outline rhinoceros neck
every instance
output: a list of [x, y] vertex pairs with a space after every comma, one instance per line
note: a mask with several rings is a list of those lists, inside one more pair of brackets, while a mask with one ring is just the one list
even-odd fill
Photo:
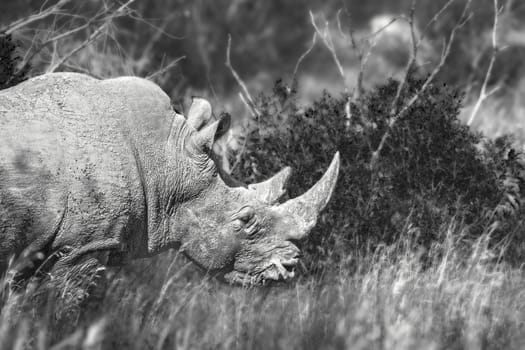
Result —
[[130, 248], [135, 256], [152, 255], [178, 245], [179, 241], [178, 237], [169, 231], [170, 215], [185, 201], [192, 197], [187, 192], [187, 186], [181, 185], [184, 180], [193, 177], [187, 172], [188, 166], [188, 155], [185, 148], [185, 143], [191, 132], [185, 118], [173, 110], [168, 96], [157, 86], [143, 79], [124, 77], [100, 82], [109, 86], [108, 90], [113, 99], [121, 103], [116, 107], [118, 112], [122, 130], [134, 161], [134, 171], [138, 176], [141, 206], [143, 210], [143, 221], [145, 225], [141, 235], [137, 232], [129, 244], [139, 248]]
[[189, 131], [183, 116], [170, 111], [168, 119], [159, 124], [159, 120], [149, 120], [153, 124], [126, 130], [130, 150], [133, 155], [135, 169], [139, 179], [141, 195], [144, 211], [144, 221], [146, 225], [143, 240], [147, 240], [147, 252], [139, 250], [138, 255], [153, 255], [170, 248], [175, 247], [179, 244], [178, 240], [169, 230], [170, 215], [176, 210], [185, 197], [180, 181], [184, 176], [184, 141], [188, 136]]

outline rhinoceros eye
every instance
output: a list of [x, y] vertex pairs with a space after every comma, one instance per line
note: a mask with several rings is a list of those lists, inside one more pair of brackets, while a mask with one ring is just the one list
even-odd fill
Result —
[[252, 207], [243, 207], [240, 211], [235, 214], [233, 224], [236, 230], [240, 231], [244, 231], [247, 235], [251, 235], [255, 233], [257, 229], [257, 222], [255, 212]]
[[242, 207], [234, 216], [235, 219], [237, 219], [241, 220], [245, 222], [249, 221], [255, 214], [255, 212], [253, 208], [249, 206]]

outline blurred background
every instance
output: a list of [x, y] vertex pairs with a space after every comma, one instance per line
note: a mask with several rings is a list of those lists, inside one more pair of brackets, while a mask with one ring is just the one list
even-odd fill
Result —
[[[101, 78], [123, 75], [151, 76], [183, 109], [185, 96], [198, 95], [210, 98], [216, 109], [230, 112], [238, 122], [249, 117], [249, 112], [239, 98], [240, 87], [229, 68], [225, 65], [228, 39], [231, 35], [231, 64], [253, 96], [270, 89], [279, 78], [291, 86], [295, 77], [300, 102], [307, 103], [320, 96], [323, 90], [336, 94], [354, 89], [361, 69], [359, 54], [366, 59], [362, 77], [365, 89], [383, 82], [389, 77], [402, 77], [412, 49], [409, 19], [412, 0], [373, 0], [365, 2], [354, 0], [249, 1], [245, 0], [218, 1], [156, 0], [113, 1], [105, 0], [71, 1], [2, 0], [0, 7], [0, 29], [11, 34], [18, 47], [19, 67], [27, 65], [29, 77], [51, 70], [87, 72]], [[513, 0], [499, 0], [500, 16], [496, 34], [498, 53], [487, 83], [487, 91], [496, 89], [484, 102], [471, 125], [492, 136], [514, 131], [523, 137], [525, 133], [522, 119], [524, 85], [523, 74], [525, 51], [525, 3]], [[493, 51], [492, 40], [494, 9], [493, 0], [474, 0], [470, 6], [468, 20], [457, 32], [449, 54], [438, 75], [439, 81], [459, 88], [466, 93], [461, 119], [468, 121], [486, 75]], [[415, 6], [414, 27], [416, 36], [424, 35], [417, 56], [417, 65], [422, 72], [431, 72], [439, 62], [443, 48], [460, 17], [467, 0], [419, 0]], [[313, 23], [329, 42], [332, 53], [319, 35], [312, 47]], [[439, 19], [431, 20], [439, 12]], [[349, 36], [353, 32], [354, 44]], [[334, 51], [339, 62], [334, 61]]]

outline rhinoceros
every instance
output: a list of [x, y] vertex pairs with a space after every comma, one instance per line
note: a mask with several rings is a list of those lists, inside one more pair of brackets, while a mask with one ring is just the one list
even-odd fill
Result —
[[332, 195], [339, 169], [339, 153], [335, 155], [327, 171], [313, 187], [299, 197], [282, 201], [290, 169], [286, 168], [267, 181], [246, 186], [218, 168], [213, 151], [214, 142], [228, 129], [228, 117], [213, 119], [210, 103], [195, 97], [186, 118], [173, 109], [168, 95], [157, 85], [145, 79], [134, 77], [124, 77], [102, 80], [78, 73], [51, 73], [36, 77], [0, 92], [0, 270], [5, 273], [32, 274], [44, 268], [61, 273], [89, 259], [95, 259], [101, 266], [124, 263], [132, 259], [152, 256], [171, 248], [178, 249], [196, 264], [227, 282], [254, 285], [291, 279], [301, 253], [294, 242], [307, 236]]

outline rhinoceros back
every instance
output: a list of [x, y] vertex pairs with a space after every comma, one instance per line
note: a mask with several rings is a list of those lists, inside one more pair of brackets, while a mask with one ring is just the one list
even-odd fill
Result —
[[6, 90], [0, 91], [0, 269], [5, 266], [9, 256], [17, 254], [46, 235], [54, 235], [49, 247], [71, 246], [76, 247], [107, 238], [119, 239], [124, 244], [140, 245], [141, 237], [137, 237], [144, 229], [144, 178], [148, 174], [141, 174], [142, 168], [151, 168], [157, 157], [156, 151], [169, 132], [169, 99], [155, 85], [136, 78], [121, 78], [101, 81], [84, 75], [72, 73], [45, 74]]

